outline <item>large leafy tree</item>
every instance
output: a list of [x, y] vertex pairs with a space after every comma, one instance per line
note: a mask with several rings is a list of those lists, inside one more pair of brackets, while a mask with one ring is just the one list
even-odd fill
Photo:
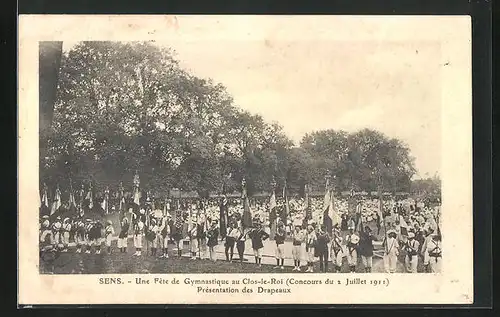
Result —
[[173, 51], [146, 42], [81, 42], [62, 56], [52, 124], [43, 136], [47, 144], [47, 159], [43, 158], [43, 177], [50, 184], [58, 183], [64, 187], [70, 178], [77, 182], [90, 181], [99, 190], [108, 185], [112, 191], [122, 181], [131, 184], [134, 171], [141, 171], [141, 185], [155, 195], [163, 195], [173, 187], [186, 191], [195, 191], [204, 198], [211, 193], [240, 190], [241, 179], [246, 178], [249, 195], [269, 189], [273, 176], [280, 188], [286, 182], [291, 191], [301, 191], [307, 183], [320, 190], [324, 185], [324, 176], [328, 171], [336, 176], [335, 183], [341, 189], [356, 187], [367, 190], [376, 188], [381, 182], [388, 191], [407, 187], [414, 172], [413, 163], [408, 147], [397, 139], [391, 139], [376, 131], [366, 129], [355, 133], [331, 130], [319, 131], [306, 135], [299, 146], [294, 146], [279, 124], [266, 122], [261, 116], [240, 110], [224, 87], [207, 79], [198, 78], [180, 67]]

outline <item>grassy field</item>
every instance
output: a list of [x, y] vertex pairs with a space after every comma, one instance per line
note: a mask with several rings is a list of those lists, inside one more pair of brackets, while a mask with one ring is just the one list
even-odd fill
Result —
[[[249, 261], [245, 263], [233, 262], [227, 262], [224, 260], [219, 260], [215, 262], [208, 260], [192, 260], [186, 257], [180, 257], [175, 254], [170, 254], [168, 259], [159, 258], [143, 253], [140, 257], [133, 256], [134, 251], [132, 241], [129, 241], [128, 253], [119, 253], [115, 243], [112, 248], [112, 254], [107, 254], [104, 247], [102, 254], [95, 254], [75, 253], [71, 248], [69, 253], [45, 254], [40, 257], [40, 273], [45, 274], [116, 274], [173, 273], [294, 273], [291, 266], [285, 266], [285, 270], [280, 270], [274, 269], [274, 265], [268, 264], [263, 264], [260, 268], [253, 263], [253, 257], [247, 256]], [[374, 256], [373, 272], [383, 272], [383, 260]], [[360, 261], [357, 268], [357, 273], [364, 273], [364, 269]], [[342, 268], [342, 273], [348, 273], [348, 267], [346, 262]], [[404, 272], [404, 268], [401, 262], [398, 266], [398, 272]], [[319, 263], [315, 262], [315, 272], [319, 272]], [[333, 272], [333, 266], [329, 262], [329, 272]], [[421, 267], [418, 271], [422, 271]]]

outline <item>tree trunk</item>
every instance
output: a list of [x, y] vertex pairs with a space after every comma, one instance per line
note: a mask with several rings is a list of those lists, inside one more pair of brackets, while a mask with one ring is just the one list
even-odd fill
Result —
[[62, 42], [48, 41], [43, 42], [39, 42], [39, 114], [40, 158], [42, 159], [46, 156], [47, 138], [45, 137], [51, 126], [56, 98], [59, 70], [62, 54]]

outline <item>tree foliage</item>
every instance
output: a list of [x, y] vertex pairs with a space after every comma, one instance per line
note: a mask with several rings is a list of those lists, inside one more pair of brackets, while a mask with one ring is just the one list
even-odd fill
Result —
[[270, 190], [270, 182], [274, 176], [280, 187], [286, 182], [291, 191], [302, 191], [305, 184], [311, 184], [319, 189], [323, 186], [325, 173], [331, 171], [339, 189], [357, 188], [374, 189], [380, 184], [390, 190], [409, 189], [411, 178], [415, 171], [408, 147], [399, 140], [389, 138], [379, 132], [366, 129], [355, 133], [331, 130], [319, 131], [306, 135], [299, 146], [295, 146], [278, 123], [268, 123], [260, 116], [241, 110], [223, 86], [212, 81], [194, 76], [180, 67], [173, 51], [146, 42], [82, 42], [63, 55], [60, 69], [57, 100], [51, 129], [40, 137], [48, 144], [47, 157], [41, 157], [42, 180], [50, 184], [65, 185], [69, 179], [78, 182], [92, 182], [95, 187], [109, 186], [113, 190], [120, 182], [131, 183], [134, 172], [139, 170], [141, 177], [141, 186], [147, 186], [152, 193], [162, 195], [172, 188], [198, 192], [201, 196], [222, 192], [223, 184], [228, 191], [240, 190], [241, 179], [246, 178], [249, 194]]

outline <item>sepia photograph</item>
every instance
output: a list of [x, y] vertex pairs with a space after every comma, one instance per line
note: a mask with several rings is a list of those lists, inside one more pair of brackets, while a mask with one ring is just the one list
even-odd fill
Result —
[[[93, 42], [40, 42], [40, 224], [40, 272], [68, 274], [170, 272], [203, 273], [308, 272], [378, 272], [439, 273], [441, 258], [440, 205], [440, 178], [439, 45], [422, 43], [313, 43], [302, 41], [232, 43], [209, 50], [205, 43]], [[371, 78], [360, 77], [348, 68], [363, 63]], [[377, 61], [398, 52], [406, 57], [384, 64]], [[241, 79], [225, 85], [224, 78], [235, 78], [239, 72]], [[403, 113], [399, 121], [383, 113]], [[297, 74], [285, 78], [291, 66]], [[235, 61], [224, 63], [229, 52]], [[292, 58], [304, 66], [288, 63]], [[313, 93], [302, 96], [300, 89]], [[336, 71], [342, 62], [343, 72]]]
[[[33, 120], [38, 146], [31, 150], [38, 174], [32, 176], [31, 204], [38, 224], [36, 269], [41, 277], [111, 276], [98, 284], [168, 284], [177, 275], [200, 296], [206, 293], [236, 293], [240, 290], [203, 289], [217, 274], [243, 278], [243, 284], [267, 284], [258, 274], [272, 274], [271, 284], [321, 284], [321, 279], [346, 286], [360, 284], [391, 284], [391, 276], [442, 276], [453, 258], [456, 232], [460, 226], [446, 221], [459, 215], [441, 205], [446, 198], [442, 183], [450, 184], [450, 155], [446, 120], [461, 122], [445, 111], [446, 67], [451, 63], [443, 41], [406, 33], [398, 38], [374, 36], [372, 32], [394, 31], [397, 23], [389, 18], [385, 26], [381, 19], [364, 22], [350, 18], [329, 17], [220, 17], [170, 16], [163, 20], [164, 29], [146, 23], [142, 31], [138, 18], [128, 23], [103, 21], [105, 31], [112, 25], [150, 36], [90, 36], [72, 36], [32, 39], [30, 47], [36, 48], [38, 114]], [[358, 25], [365, 36], [329, 36], [332, 28]], [[259, 286], [257, 293], [283, 294], [292, 291], [283, 287], [270, 290]], [[311, 29], [295, 36], [299, 20]], [[471, 230], [471, 221], [462, 216], [464, 228]], [[379, 282], [364, 280], [377, 273]], [[460, 213], [471, 218], [471, 209]], [[457, 184], [472, 186], [457, 179]]]

